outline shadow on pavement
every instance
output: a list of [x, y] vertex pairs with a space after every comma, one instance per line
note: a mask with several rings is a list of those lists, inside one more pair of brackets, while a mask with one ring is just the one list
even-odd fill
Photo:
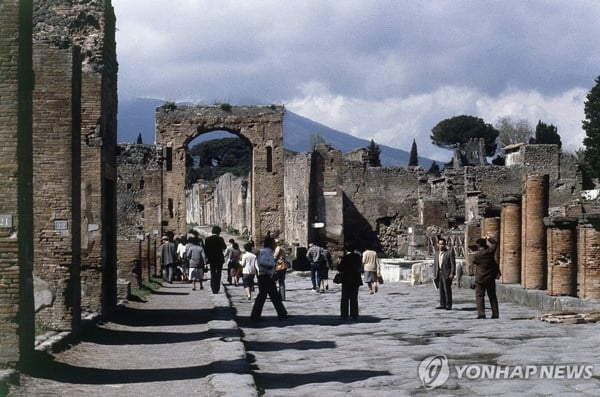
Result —
[[175, 292], [157, 291], [153, 290], [151, 293], [154, 295], [190, 295], [190, 293], [188, 292]]
[[282, 342], [245, 342], [246, 350], [264, 352], [271, 351], [290, 350], [288, 349], [299, 350], [328, 349], [336, 348], [337, 346], [335, 342], [331, 341], [323, 341], [304, 340], [290, 343]]
[[249, 316], [237, 316], [238, 324], [242, 327], [253, 328], [276, 327], [282, 327], [301, 324], [304, 325], [317, 325], [332, 326], [345, 325], [353, 323], [377, 323], [381, 321], [381, 318], [370, 316], [359, 316], [358, 320], [342, 319], [336, 315], [292, 315], [288, 319], [280, 320], [275, 316], [263, 316], [260, 321], [251, 320]]
[[136, 331], [114, 330], [99, 327], [85, 333], [81, 339], [82, 341], [87, 342], [105, 345], [137, 345], [144, 344], [151, 345], [178, 343], [198, 341], [214, 336], [210, 331], [187, 333]]
[[332, 382], [351, 383], [381, 376], [389, 376], [392, 374], [388, 371], [356, 370], [348, 370], [324, 371], [302, 373], [284, 376], [280, 373], [255, 373], [255, 382], [258, 387], [264, 389], [287, 389], [296, 387], [307, 384]]
[[59, 362], [55, 362], [50, 356], [40, 353], [40, 357], [36, 359], [35, 367], [25, 372], [35, 377], [66, 383], [79, 384], [114, 384], [143, 383], [157, 381], [187, 380], [193, 378], [199, 378], [218, 373], [247, 374], [247, 363], [245, 359], [218, 361], [206, 365], [175, 368], [135, 369], [106, 369], [74, 366]]
[[140, 309], [126, 307], [116, 312], [110, 319], [110, 322], [123, 325], [136, 326], [157, 326], [180, 325], [203, 324], [213, 319], [213, 313], [212, 309]]

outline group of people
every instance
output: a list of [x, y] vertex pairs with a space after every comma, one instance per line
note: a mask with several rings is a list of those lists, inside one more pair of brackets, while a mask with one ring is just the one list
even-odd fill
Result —
[[[498, 300], [496, 294], [495, 280], [501, 275], [498, 263], [495, 258], [495, 253], [497, 246], [497, 242], [491, 237], [477, 238], [474, 245], [470, 247], [469, 260], [475, 267], [474, 285], [477, 310], [477, 318], [482, 319], [486, 318], [485, 309], [485, 296], [487, 291], [492, 313], [491, 318], [499, 318], [499, 313]], [[446, 239], [439, 238], [437, 242], [437, 249], [434, 255], [434, 282], [439, 291], [439, 305], [436, 309], [452, 310], [452, 282], [456, 276], [456, 265], [454, 252], [448, 248]]]
[[[219, 293], [223, 265], [227, 262], [227, 278], [229, 283], [238, 286], [241, 279], [248, 301], [252, 299], [256, 278], [259, 290], [250, 316], [254, 320], [260, 319], [265, 300], [269, 296], [280, 319], [289, 317], [282, 301], [286, 300], [285, 278], [290, 265], [282, 241], [272, 238], [269, 234], [265, 237], [262, 249], [256, 249], [252, 243], [245, 243], [242, 250], [232, 238], [226, 246], [224, 239], [220, 237], [221, 229], [216, 225], [212, 230], [212, 234], [203, 241], [194, 230], [189, 232], [186, 239], [181, 238], [177, 246], [163, 235], [160, 256], [167, 282], [172, 282], [175, 270], [178, 266], [184, 280], [191, 281], [193, 291], [198, 283], [202, 290], [204, 273], [209, 266], [212, 293]], [[340, 318], [358, 319], [358, 291], [364, 280], [370, 294], [378, 293], [381, 277], [380, 262], [374, 249], [366, 249], [361, 253], [356, 246], [349, 245], [347, 251], [338, 258], [337, 270], [339, 274], [342, 290], [340, 308]], [[477, 318], [485, 318], [485, 293], [489, 297], [493, 318], [499, 318], [498, 302], [495, 289], [495, 280], [500, 277], [499, 265], [495, 259], [496, 241], [489, 237], [477, 239], [468, 258], [475, 266], [474, 286], [477, 306]], [[456, 276], [457, 269], [454, 252], [448, 248], [446, 239], [438, 238], [433, 266], [435, 284], [439, 291], [439, 305], [436, 309], [452, 310], [452, 283]], [[312, 290], [321, 293], [328, 289], [328, 271], [332, 264], [331, 254], [326, 248], [312, 242], [305, 256], [310, 263]]]

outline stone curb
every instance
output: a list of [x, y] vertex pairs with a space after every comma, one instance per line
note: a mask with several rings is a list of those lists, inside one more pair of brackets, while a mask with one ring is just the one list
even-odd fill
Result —
[[[215, 392], [219, 395], [234, 395], [241, 397], [258, 395], [257, 388], [246, 355], [245, 347], [242, 341], [242, 336], [235, 318], [235, 314], [230, 302], [230, 296], [225, 285], [223, 284], [223, 291], [212, 295], [215, 319], [208, 323], [209, 330], [218, 340], [211, 345], [215, 372], [210, 377], [210, 382]], [[222, 363], [228, 363], [225, 368]]]
[[[600, 301], [596, 300], [583, 300], [579, 298], [566, 296], [554, 296], [548, 295], [546, 290], [530, 290], [522, 288], [519, 284], [503, 284], [496, 282], [496, 292], [499, 300], [503, 301], [512, 302], [525, 306], [548, 312], [576, 312], [580, 313], [589, 312], [600, 311]], [[462, 276], [462, 288], [468, 288], [474, 278], [473, 276]]]

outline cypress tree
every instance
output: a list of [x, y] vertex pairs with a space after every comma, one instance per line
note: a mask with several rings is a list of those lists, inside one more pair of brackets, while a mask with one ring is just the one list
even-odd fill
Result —
[[582, 140], [585, 148], [583, 157], [595, 177], [600, 177], [600, 75], [595, 80], [596, 84], [589, 92], [584, 103], [585, 120], [583, 120], [583, 128], [586, 133], [586, 137]]
[[408, 166], [414, 166], [414, 167], [418, 166], [418, 158], [417, 147], [415, 139], [414, 138], [412, 144], [411, 148], [409, 161]]

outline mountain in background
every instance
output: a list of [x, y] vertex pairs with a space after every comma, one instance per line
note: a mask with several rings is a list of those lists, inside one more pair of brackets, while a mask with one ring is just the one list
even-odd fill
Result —
[[[338, 131], [287, 110], [284, 116], [284, 148], [296, 152], [307, 152], [312, 150], [311, 141], [312, 135], [320, 135], [329, 145], [340, 150], [345, 153], [357, 148], [364, 148], [368, 146], [370, 141], [358, 138], [346, 133]], [[141, 133], [143, 142], [147, 144], [154, 143], [155, 116], [156, 108], [162, 105], [165, 101], [156, 99], [142, 98], [138, 98], [131, 100], [120, 100], [118, 112], [118, 142], [136, 142], [139, 133]], [[381, 152], [380, 159], [383, 166], [406, 166], [410, 156], [409, 152], [379, 144]], [[419, 165], [428, 168], [433, 160], [419, 156]], [[230, 136], [226, 131], [219, 134], [211, 134], [206, 136], [207, 139], [212, 139]], [[193, 142], [197, 143], [202, 141], [202, 135]]]

